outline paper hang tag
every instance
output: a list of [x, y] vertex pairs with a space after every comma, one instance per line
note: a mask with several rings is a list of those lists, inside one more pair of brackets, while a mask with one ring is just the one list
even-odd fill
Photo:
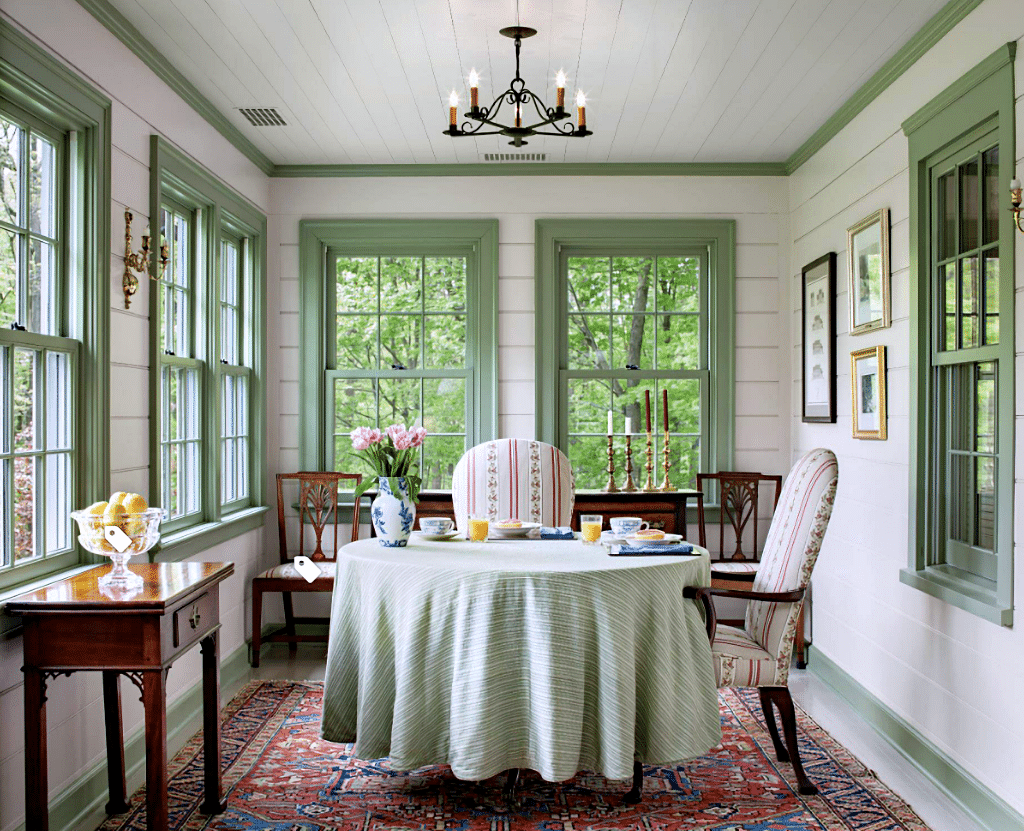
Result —
[[312, 561], [308, 557], [302, 556], [294, 557], [293, 563], [296, 570], [308, 583], [313, 583], [321, 574], [320, 568]]
[[132, 543], [131, 538], [117, 526], [107, 526], [105, 529], [105, 539], [121, 554], [130, 547]]

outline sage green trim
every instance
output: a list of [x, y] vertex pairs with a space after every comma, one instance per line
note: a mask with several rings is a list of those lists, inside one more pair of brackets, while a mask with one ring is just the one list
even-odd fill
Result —
[[471, 445], [498, 436], [497, 389], [498, 221], [490, 219], [471, 220], [449, 219], [425, 220], [301, 220], [300, 225], [299, 265], [300, 283], [300, 392], [304, 413], [300, 420], [299, 455], [302, 470], [324, 470], [326, 465], [327, 405], [324, 380], [327, 352], [328, 311], [334, 307], [333, 298], [328, 298], [327, 251], [385, 254], [395, 251], [414, 253], [424, 250], [463, 252], [475, 262], [476, 275], [466, 280], [477, 294], [468, 311], [473, 330], [467, 338], [467, 351], [473, 355], [474, 372], [471, 399], [475, 415], [467, 420], [467, 442]]
[[[94, 825], [104, 818], [103, 807], [109, 798], [107, 778], [107, 761], [105, 756], [89, 768], [49, 803], [49, 820], [51, 831], [69, 831]], [[202, 728], [203, 697], [202, 680], [200, 677], [189, 689], [167, 706], [167, 743], [170, 749], [182, 745]], [[252, 676], [248, 658], [249, 643], [244, 643], [221, 661], [220, 682], [222, 690], [237, 687]], [[140, 725], [125, 741], [125, 776], [130, 785], [144, 777], [145, 765], [145, 742], [144, 725]], [[26, 831], [23, 821], [13, 831]], [[175, 671], [172, 667], [171, 678]]]
[[790, 156], [785, 165], [787, 175], [791, 175], [818, 152], [892, 84], [982, 2], [982, 0], [951, 0], [937, 13], [888, 60], [831, 116]]
[[624, 249], [659, 251], [701, 248], [708, 258], [709, 314], [710, 323], [709, 364], [711, 385], [707, 425], [727, 425], [727, 429], [715, 429], [710, 435], [708, 469], [730, 469], [733, 460], [735, 424], [735, 220], [666, 219], [537, 219], [535, 226], [535, 252], [536, 434], [538, 439], [558, 445], [566, 418], [560, 396], [561, 330], [565, 293], [559, 265], [561, 250], [610, 252]]
[[970, 93], [984, 81], [1004, 67], [1014, 62], [1017, 45], [1014, 40], [1002, 46], [910, 116], [902, 124], [902, 130], [908, 137], [961, 98]]
[[193, 84], [107, 0], [78, 0], [79, 4], [88, 11], [126, 46], [154, 73], [240, 152], [269, 177], [274, 169], [274, 163], [247, 138], [224, 114], [220, 112], [198, 88]]
[[[201, 243], [195, 250], [205, 252], [193, 290], [195, 313], [191, 325], [195, 358], [183, 361], [187, 356], [165, 356], [160, 353], [160, 295], [158, 283], [150, 290], [150, 452], [150, 503], [159, 506], [162, 500], [160, 453], [161, 420], [160, 373], [164, 365], [196, 364], [200, 375], [201, 409], [200, 511], [184, 529], [174, 526], [150, 555], [160, 559], [183, 559], [261, 525], [264, 510], [266, 473], [265, 426], [267, 219], [260, 209], [159, 136], [151, 136], [151, 225], [159, 228], [161, 207], [168, 199], [190, 210], [202, 210], [204, 220], [193, 229]], [[250, 508], [223, 515], [220, 497], [220, 467], [221, 379], [224, 371], [219, 359], [220, 315], [204, 313], [219, 303], [221, 231], [225, 226], [250, 241], [252, 256], [252, 309], [248, 311], [254, 340], [249, 394], [250, 444]], [[150, 269], [156, 275], [155, 254]]]
[[[77, 356], [75, 446], [75, 498], [85, 504], [106, 498], [110, 491], [110, 400], [109, 331], [111, 232], [110, 188], [111, 170], [111, 101], [4, 20], [0, 19], [0, 97], [64, 132], [69, 132], [68, 167], [78, 172], [68, 183], [68, 204], [78, 219], [74, 227], [66, 221], [64, 260], [66, 274], [81, 274], [80, 281], [69, 281], [64, 320], [80, 343]], [[91, 563], [96, 559], [79, 548], [80, 562]]]
[[425, 177], [480, 176], [727, 176], [747, 177], [787, 175], [786, 163], [780, 162], [606, 163], [528, 162], [445, 164], [371, 164], [275, 165], [270, 175], [276, 178]]
[[852, 706], [858, 715], [901, 755], [926, 777], [947, 797], [960, 807], [984, 828], [993, 831], [1024, 831], [1024, 817], [883, 702], [819, 649], [810, 663], [810, 671]]
[[933, 468], [932, 449], [938, 439], [930, 416], [934, 398], [932, 368], [933, 307], [932, 238], [930, 213], [932, 168], [967, 149], [984, 134], [997, 131], [1000, 183], [1011, 180], [1015, 162], [1014, 43], [1001, 47], [908, 119], [910, 190], [910, 414], [910, 479], [921, 484], [909, 494], [908, 565], [900, 574], [901, 582], [1000, 625], [1013, 625], [1013, 553], [1015, 405], [1015, 320], [1014, 249], [1016, 232], [1010, 210], [1001, 210], [998, 239], [1000, 248], [1000, 343], [995, 347], [999, 369], [997, 409], [998, 456], [996, 542], [997, 563], [995, 584], [984, 586], [939, 561], [932, 541], [936, 533], [929, 519], [930, 500], [942, 497], [932, 492], [939, 475]]

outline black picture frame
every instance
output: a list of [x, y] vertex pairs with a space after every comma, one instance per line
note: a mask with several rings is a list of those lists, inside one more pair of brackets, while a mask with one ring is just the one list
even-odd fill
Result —
[[836, 252], [830, 252], [806, 265], [801, 271], [802, 297], [801, 318], [802, 324], [801, 337], [802, 421], [806, 423], [836, 423], [837, 376], [836, 347]]

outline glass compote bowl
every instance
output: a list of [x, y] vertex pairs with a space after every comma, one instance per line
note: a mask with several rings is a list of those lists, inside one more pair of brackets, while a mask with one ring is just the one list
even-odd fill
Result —
[[[127, 562], [134, 555], [144, 553], [151, 549], [160, 539], [160, 523], [164, 516], [164, 510], [160, 508], [151, 508], [142, 512], [125, 514], [123, 521], [114, 526], [108, 526], [104, 521], [103, 515], [77, 511], [71, 513], [71, 517], [78, 523], [80, 532], [79, 542], [88, 552], [110, 558], [113, 564], [112, 570], [98, 580], [99, 587], [123, 590], [137, 590], [143, 586], [143, 578], [127, 569]], [[118, 527], [131, 540], [130, 545], [121, 553], [107, 537], [108, 527]]]

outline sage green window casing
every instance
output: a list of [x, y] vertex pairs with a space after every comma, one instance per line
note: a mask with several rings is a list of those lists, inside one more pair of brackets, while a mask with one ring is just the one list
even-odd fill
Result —
[[[735, 220], [684, 219], [538, 219], [536, 225], [535, 321], [536, 325], [536, 437], [565, 449], [568, 433], [568, 410], [566, 374], [566, 333], [564, 327], [568, 315], [565, 265], [569, 256], [632, 256], [700, 256], [706, 297], [701, 309], [701, 331], [706, 332], [706, 366], [699, 370], [657, 370], [646, 368], [629, 372], [631, 377], [647, 380], [697, 377], [702, 384], [701, 441], [701, 469], [706, 470], [730, 469], [733, 460], [735, 423]], [[622, 372], [588, 371], [587, 377], [609, 377]], [[634, 447], [634, 466], [643, 449]]]
[[[265, 398], [266, 218], [259, 209], [157, 135], [151, 136], [151, 221], [156, 228], [165, 207], [188, 211], [193, 218], [191, 255], [194, 268], [187, 356], [165, 355], [161, 347], [161, 283], [150, 283], [151, 380], [150, 387], [151, 438], [150, 495], [155, 501], [162, 492], [160, 447], [165, 415], [161, 398], [161, 374], [165, 368], [179, 367], [196, 371], [199, 401], [199, 511], [166, 524], [161, 542], [151, 555], [157, 560], [182, 559], [263, 525], [265, 464]], [[223, 503], [221, 499], [223, 403], [222, 392], [225, 376], [248, 379], [248, 497]], [[247, 270], [243, 317], [251, 321], [247, 333], [239, 332], [239, 364], [221, 364], [221, 264], [223, 240], [232, 240], [246, 251]], [[150, 263], [152, 276], [158, 276], [155, 256]]]
[[[908, 137], [910, 172], [910, 332], [910, 454], [911, 486], [908, 564], [900, 573], [900, 581], [997, 624], [1013, 624], [1013, 560], [1015, 385], [1014, 255], [1015, 233], [1007, 196], [1016, 156], [1013, 63], [1017, 46], [1012, 41], [999, 49], [904, 122], [903, 128]], [[953, 319], [958, 321], [955, 342], [947, 348], [944, 286], [939, 279], [939, 264], [958, 261], [939, 250], [938, 207], [938, 180], [994, 147], [998, 149], [998, 172], [993, 176], [998, 197], [998, 234], [994, 237], [956, 245], [961, 257], [998, 249], [999, 276], [991, 288], [998, 289], [998, 342], [965, 343], [962, 335], [963, 297], [954, 299]], [[987, 456], [995, 460], [994, 488], [993, 551], [961, 543], [949, 544], [948, 524], [956, 503], [938, 454], [951, 439], [950, 428], [963, 429], [963, 418], [951, 426], [937, 377], [958, 367], [978, 367], [995, 374], [995, 447]], [[984, 215], [984, 203], [979, 199], [978, 216]], [[980, 273], [985, 259], [979, 256], [978, 267]]]
[[[497, 221], [452, 219], [422, 220], [304, 220], [300, 222], [300, 395], [304, 404], [300, 427], [300, 464], [303, 469], [325, 469], [333, 462], [336, 469], [348, 469], [351, 463], [333, 458], [333, 394], [328, 394], [336, 379], [366, 374], [331, 367], [334, 349], [327, 343], [335, 328], [335, 288], [333, 271], [337, 257], [421, 256], [466, 257], [466, 352], [470, 364], [463, 369], [419, 370], [415, 377], [466, 377], [466, 446], [497, 437]], [[380, 368], [372, 373], [381, 379], [411, 377], [406, 371]]]
[[[64, 161], [56, 187], [56, 275], [60, 299], [52, 335], [6, 330], [0, 333], [0, 351], [23, 346], [38, 359], [47, 352], [67, 356], [73, 417], [70, 425], [69, 492], [61, 495], [60, 514], [105, 498], [109, 490], [109, 375], [110, 161], [111, 101], [6, 22], [0, 19], [0, 111], [52, 142]], [[72, 536], [60, 554], [31, 561], [0, 573], [0, 590], [98, 561], [76, 544], [77, 534], [69, 522], [64, 531]], [[13, 378], [3, 378], [6, 389], [0, 393], [0, 404], [11, 399]], [[6, 506], [0, 506], [0, 513], [13, 517], [13, 486]], [[42, 395], [47, 395], [43, 375], [37, 377]], [[44, 498], [37, 481], [36, 502]], [[37, 428], [44, 432], [44, 423], [39, 419]]]

